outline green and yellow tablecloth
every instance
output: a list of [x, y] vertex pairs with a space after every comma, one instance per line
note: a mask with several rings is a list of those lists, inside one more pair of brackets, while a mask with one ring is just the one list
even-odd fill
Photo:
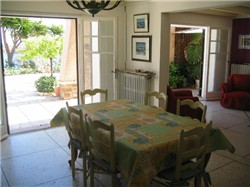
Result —
[[[119, 169], [124, 179], [128, 182], [128, 186], [148, 186], [153, 178], [159, 171], [162, 167], [166, 167], [171, 161], [171, 157], [177, 148], [177, 142], [181, 129], [188, 130], [199, 126], [203, 126], [207, 125], [194, 120], [172, 114], [167, 112], [128, 100], [114, 100], [116, 101], [111, 101], [75, 106], [76, 108], [80, 108], [93, 120], [99, 120], [108, 124], [113, 123], [115, 128], [116, 138], [116, 157]], [[226, 149], [234, 153], [234, 148], [232, 145], [220, 130], [214, 127], [211, 132], [211, 137], [209, 147], [209, 152]], [[63, 125], [67, 119], [67, 113], [65, 108], [62, 108], [51, 122], [51, 126]]]

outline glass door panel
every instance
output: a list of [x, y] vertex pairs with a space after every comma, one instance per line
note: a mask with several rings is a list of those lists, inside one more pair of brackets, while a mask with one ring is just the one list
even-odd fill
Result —
[[[115, 20], [101, 20], [95, 21], [85, 20], [83, 24], [84, 47], [83, 51], [84, 57], [84, 89], [93, 89], [95, 88], [108, 89], [108, 99], [115, 99], [115, 77], [114, 73], [112, 73], [115, 69], [115, 44], [116, 39], [115, 30]], [[97, 95], [98, 96], [93, 98], [93, 101], [101, 101], [104, 99]]]
[[208, 62], [207, 75], [207, 80], [206, 95], [205, 99], [210, 100], [220, 99], [221, 93], [221, 85], [225, 80], [225, 78], [227, 74], [227, 63], [229, 56], [229, 31], [228, 29], [224, 29], [212, 28], [210, 31], [210, 42], [209, 53], [208, 58], [209, 58]]

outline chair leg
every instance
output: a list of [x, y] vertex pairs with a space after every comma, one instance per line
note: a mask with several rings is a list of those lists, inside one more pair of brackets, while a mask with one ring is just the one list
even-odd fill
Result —
[[205, 173], [208, 180], [208, 182], [211, 186], [212, 184], [210, 174], [207, 172]]
[[85, 187], [87, 187], [87, 176], [86, 163], [86, 156], [84, 152], [83, 157], [83, 183]]
[[117, 187], [116, 183], [117, 185], [116, 181], [117, 182], [115, 175], [116, 174], [111, 174], [111, 183], [112, 187]]
[[90, 166], [90, 186], [93, 187], [94, 187], [94, 167], [95, 167], [93, 163], [91, 161]]
[[209, 187], [209, 183], [211, 186], [211, 180], [209, 174], [206, 172], [205, 171], [202, 175], [205, 187]]
[[71, 163], [72, 177], [75, 178], [75, 165], [76, 155], [77, 157], [76, 152], [78, 151], [75, 151], [76, 149], [74, 145], [72, 143], [71, 146]]
[[117, 173], [112, 173], [111, 176], [112, 187], [117, 187], [121, 186], [121, 182], [117, 176]]
[[195, 176], [195, 185], [193, 186], [197, 187], [201, 187], [201, 176], [197, 176], [196, 178]]

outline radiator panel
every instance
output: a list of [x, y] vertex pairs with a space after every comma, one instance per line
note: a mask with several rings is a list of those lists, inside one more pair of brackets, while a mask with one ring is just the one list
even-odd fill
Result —
[[152, 82], [151, 78], [146, 77], [148, 76], [138, 74], [134, 74], [127, 72], [119, 72], [117, 73], [118, 75], [118, 99], [128, 99], [136, 102], [143, 103], [144, 103], [144, 98], [145, 92], [150, 91], [151, 91], [152, 83]]
[[250, 64], [231, 64], [231, 74], [250, 74]]

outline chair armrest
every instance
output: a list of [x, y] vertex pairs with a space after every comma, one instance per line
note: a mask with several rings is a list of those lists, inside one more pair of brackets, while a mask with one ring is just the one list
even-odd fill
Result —
[[221, 90], [222, 88], [222, 93], [224, 93], [231, 92], [233, 89], [233, 87], [231, 83], [222, 83]]
[[193, 95], [191, 90], [174, 90], [173, 92], [175, 97], [177, 97], [182, 96], [180, 97], [185, 96], [191, 96], [192, 98]]
[[186, 99], [190, 99], [194, 101], [199, 101], [199, 97], [193, 96], [180, 96], [173, 99], [177, 101], [178, 99], [182, 100]]

